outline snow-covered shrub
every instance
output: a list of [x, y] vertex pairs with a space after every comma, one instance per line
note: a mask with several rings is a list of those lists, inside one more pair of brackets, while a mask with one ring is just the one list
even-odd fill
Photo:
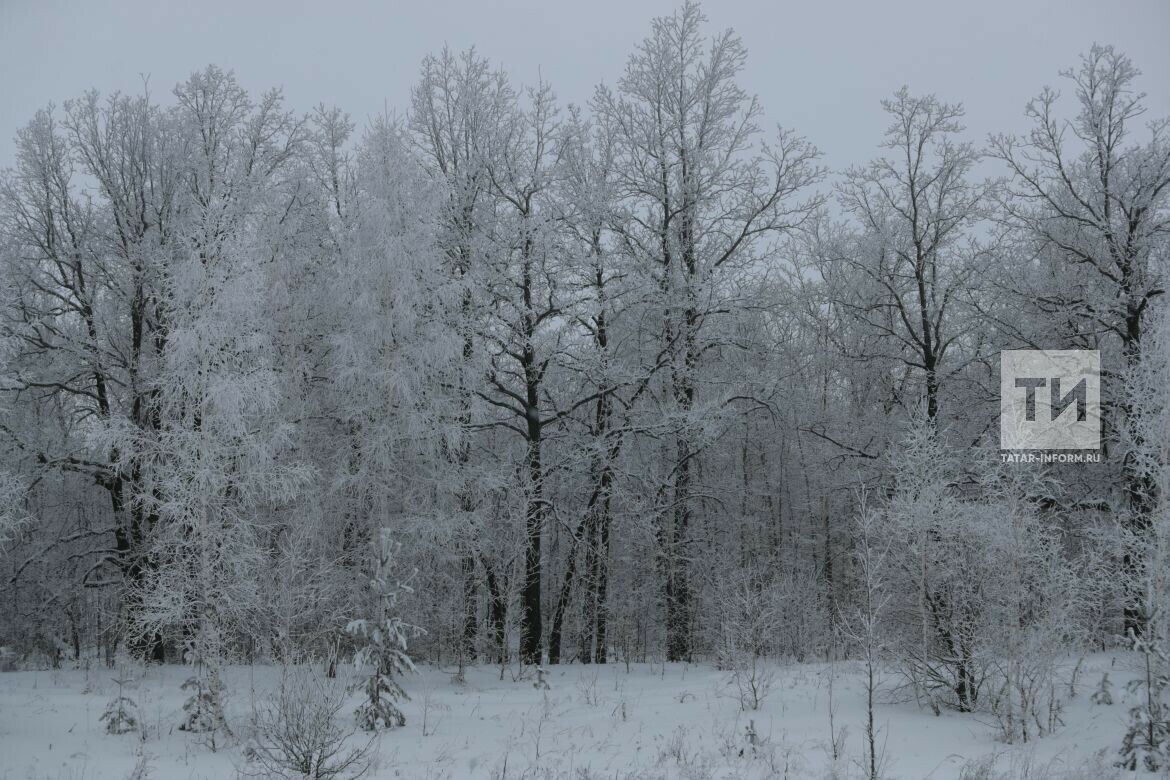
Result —
[[393, 540], [388, 529], [381, 529], [376, 570], [369, 584], [374, 595], [375, 618], [369, 619], [356, 619], [349, 622], [346, 631], [362, 644], [355, 656], [355, 665], [361, 676], [353, 688], [362, 690], [364, 699], [355, 712], [359, 727], [368, 731], [405, 725], [406, 719], [396, 702], [410, 699], [396, 678], [416, 670], [407, 652], [408, 635], [419, 635], [423, 629], [406, 623], [393, 613], [399, 594], [412, 592], [408, 583], [392, 579], [395, 559], [402, 545]]
[[891, 650], [916, 699], [938, 713], [943, 705], [970, 712], [976, 707], [985, 672], [975, 648], [983, 600], [979, 592], [984, 571], [991, 563], [983, 553], [982, 527], [969, 512], [957, 487], [963, 467], [931, 423], [920, 419], [888, 455], [895, 477], [894, 488], [880, 509], [883, 520], [876, 533], [890, 542], [890, 615], [895, 618], [891, 634]]
[[876, 532], [889, 543], [889, 583], [892, 652], [918, 700], [938, 712], [942, 706], [965, 712], [990, 709], [1002, 725], [1006, 740], [1026, 739], [1052, 729], [1060, 718], [1055, 673], [1060, 652], [1082, 640], [1085, 584], [1077, 563], [1062, 549], [1060, 536], [1034, 508], [1050, 488], [1041, 478], [1004, 471], [947, 444], [943, 435], [927, 423], [917, 422], [890, 456], [891, 464], [897, 466], [895, 488], [880, 508], [883, 521]]
[[699, 742], [686, 726], [680, 725], [659, 745], [656, 762], [657, 766], [669, 772], [669, 776], [683, 778], [705, 778], [713, 776], [712, 755], [703, 751]]
[[1038, 651], [1036, 655], [1024, 655], [995, 663], [989, 675], [990, 681], [987, 697], [987, 708], [994, 718], [1000, 738], [1007, 743], [1026, 742], [1053, 732], [1062, 725], [1063, 701], [1057, 694], [1054, 660], [1046, 652]]
[[1115, 768], [1109, 767], [1101, 752], [1069, 760], [1059, 756], [1043, 763], [1032, 752], [1013, 752], [993, 753], [967, 760], [959, 769], [958, 780], [1119, 780], [1120, 774]]
[[[345, 705], [345, 688], [324, 678], [308, 665], [284, 668], [279, 688], [257, 707], [255, 715], [255, 734], [251, 754], [263, 777], [288, 779], [313, 778], [320, 780], [343, 777], [356, 778], [368, 770], [371, 742], [352, 747], [347, 745], [354, 733], [353, 728], [345, 729], [338, 724], [337, 716]], [[245, 769], [245, 774], [255, 774]]]
[[1068, 687], [1059, 675], [1064, 648], [1079, 646], [1083, 639], [1085, 583], [1061, 546], [1058, 536], [1046, 526], [1023, 497], [1021, 486], [1001, 483], [987, 490], [992, 493], [982, 520], [993, 534], [987, 540], [988, 552], [1002, 563], [998, 571], [984, 573], [985, 622], [979, 633], [978, 652], [987, 658], [987, 709], [995, 719], [1001, 738], [1008, 743], [1025, 742], [1049, 734], [1062, 725], [1063, 699]]
[[766, 660], [766, 654], [782, 626], [775, 591], [759, 571], [731, 568], [717, 584], [715, 598], [719, 619], [717, 657], [720, 667], [731, 671], [731, 680], [743, 710], [757, 710], [773, 686], [775, 675], [773, 667]]

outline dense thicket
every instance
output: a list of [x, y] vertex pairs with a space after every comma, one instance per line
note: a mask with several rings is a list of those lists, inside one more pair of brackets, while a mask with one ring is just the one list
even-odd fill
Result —
[[[654, 21], [617, 83], [598, 87], [587, 106], [560, 106], [550, 84], [520, 87], [478, 53], [444, 51], [425, 60], [404, 119], [381, 118], [360, 132], [339, 108], [292, 113], [276, 91], [253, 96], [217, 66], [195, 73], [167, 96], [92, 93], [40, 112], [17, 134], [17, 162], [0, 180], [0, 645], [53, 664], [126, 651], [210, 669], [229, 658], [345, 657], [360, 649], [352, 625], [420, 626], [411, 655], [441, 665], [759, 658], [888, 653], [924, 705], [995, 711], [1008, 737], [1041, 722], [1036, 682], [1060, 651], [1164, 635], [1166, 483], [1164, 272], [1170, 256], [1170, 125], [1143, 115], [1138, 71], [1121, 53], [1095, 45], [1065, 77], [1065, 95], [1047, 89], [1027, 106], [1028, 133], [974, 140], [964, 133], [962, 106], [902, 89], [881, 105], [890, 122], [875, 159], [838, 173], [821, 168], [815, 147], [790, 130], [769, 128], [762, 106], [736, 83], [748, 57], [733, 31], [708, 36], [698, 6]], [[998, 463], [997, 353], [1005, 348], [1099, 348], [1105, 368], [1105, 462], [1089, 466]], [[413, 587], [399, 591], [382, 571], [387, 537], [401, 544], [394, 558]]]

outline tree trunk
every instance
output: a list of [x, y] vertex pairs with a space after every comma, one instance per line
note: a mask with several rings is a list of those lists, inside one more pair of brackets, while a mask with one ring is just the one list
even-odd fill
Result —
[[476, 658], [477, 605], [476, 598], [477, 584], [475, 578], [475, 558], [468, 552], [462, 557], [461, 566], [463, 586], [464, 614], [460, 647], [461, 659], [467, 661], [474, 662]]
[[689, 629], [690, 623], [690, 601], [687, 545], [690, 516], [689, 502], [690, 478], [690, 459], [685, 434], [679, 437], [677, 444], [678, 457], [674, 491], [673, 527], [668, 549], [667, 614], [666, 626], [667, 634], [667, 660], [672, 661], [688, 660], [690, 653]]
[[[1136, 431], [1131, 451], [1125, 454], [1122, 464], [1122, 484], [1129, 509], [1123, 520], [1128, 537], [1122, 562], [1124, 588], [1123, 629], [1126, 637], [1141, 637], [1145, 634], [1149, 619], [1146, 590], [1143, 586], [1144, 555], [1153, 527], [1152, 518], [1158, 502], [1158, 487], [1155, 481], [1140, 468], [1134, 453], [1146, 444]], [[1137, 369], [1141, 361], [1141, 315], [1130, 306], [1122, 349], [1129, 370]], [[1129, 419], [1131, 411], [1125, 403], [1122, 413]]]
[[530, 492], [526, 514], [526, 542], [524, 560], [524, 579], [522, 597], [521, 659], [523, 663], [540, 664], [542, 660], [541, 638], [542, 634], [541, 578], [542, 574], [541, 547], [546, 508], [543, 495], [543, 479], [539, 422], [534, 424], [530, 414], [530, 436], [528, 444], [528, 464], [530, 481]]
[[490, 599], [489, 608], [489, 620], [495, 645], [497, 649], [496, 663], [508, 663], [508, 653], [506, 629], [507, 611], [507, 596], [500, 581], [496, 576], [492, 568], [484, 562], [485, 578]]

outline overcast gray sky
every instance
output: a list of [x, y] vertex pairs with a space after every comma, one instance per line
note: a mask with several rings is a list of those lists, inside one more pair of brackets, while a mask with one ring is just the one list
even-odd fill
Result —
[[[545, 0], [314, 3], [291, 0], [0, 0], [0, 168], [13, 163], [13, 133], [39, 108], [77, 95], [86, 89], [139, 91], [141, 74], [149, 74], [153, 91], [163, 99], [185, 75], [211, 62], [234, 70], [249, 89], [283, 86], [291, 107], [304, 110], [323, 100], [349, 111], [360, 125], [386, 107], [404, 111], [421, 57], [448, 44], [457, 49], [474, 44], [481, 53], [505, 65], [517, 81], [549, 80], [563, 102], [584, 102], [598, 81], [616, 82], [629, 52], [648, 31], [651, 17], [671, 12], [675, 0], [586, 0], [568, 3]], [[955, 4], [943, 0], [805, 1], [728, 0], [704, 4], [711, 30], [733, 27], [743, 36], [750, 55], [742, 84], [761, 98], [769, 120], [799, 129], [825, 152], [827, 162], [835, 168], [872, 157], [885, 123], [877, 102], [902, 85], [967, 105], [969, 134], [980, 139], [990, 130], [1020, 130], [1024, 103], [1094, 42], [1111, 43], [1129, 54], [1143, 72], [1141, 83], [1153, 116], [1170, 116], [1170, 0], [980, 0]]]

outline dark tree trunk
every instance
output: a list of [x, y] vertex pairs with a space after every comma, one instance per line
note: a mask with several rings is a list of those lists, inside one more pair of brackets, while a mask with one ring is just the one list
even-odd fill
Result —
[[673, 524], [668, 553], [667, 610], [667, 660], [672, 661], [688, 660], [690, 653], [689, 631], [690, 627], [689, 559], [687, 549], [690, 515], [689, 503], [690, 479], [690, 458], [685, 437], [680, 437], [678, 444], [678, 464], [675, 478]]
[[529, 382], [527, 462], [530, 482], [530, 491], [526, 513], [526, 543], [524, 559], [524, 579], [522, 595], [522, 621], [520, 654], [523, 663], [540, 664], [542, 660], [541, 642], [543, 633], [541, 588], [542, 568], [542, 538], [547, 510], [543, 489], [543, 468], [541, 456], [541, 425], [537, 408], [537, 383]]
[[668, 573], [666, 606], [667, 658], [671, 661], [682, 661], [691, 659], [691, 605], [689, 553], [691, 514], [692, 460], [696, 454], [692, 451], [690, 417], [694, 409], [695, 394], [692, 378], [697, 359], [695, 337], [697, 314], [690, 308], [685, 315], [682, 328], [683, 342], [683, 368], [674, 376], [674, 395], [684, 419], [683, 428], [676, 436], [676, 453], [673, 498], [673, 525], [668, 551]]
[[599, 535], [594, 574], [592, 580], [595, 589], [594, 600], [595, 619], [596, 623], [594, 646], [594, 658], [597, 663], [604, 664], [607, 660], [608, 588], [608, 567], [610, 551], [610, 530], [611, 522], [609, 488], [607, 487], [602, 503], [598, 526]]
[[584, 520], [578, 527], [577, 533], [571, 543], [566, 569], [553, 613], [548, 642], [548, 664], [560, 664], [561, 649], [564, 618], [571, 596], [572, 585], [576, 575], [576, 568], [578, 539], [583, 530]]
[[506, 629], [507, 611], [507, 597], [501, 582], [496, 576], [492, 568], [484, 563], [485, 579], [490, 599], [489, 608], [489, 621], [495, 646], [497, 650], [496, 663], [508, 663], [508, 653]]

